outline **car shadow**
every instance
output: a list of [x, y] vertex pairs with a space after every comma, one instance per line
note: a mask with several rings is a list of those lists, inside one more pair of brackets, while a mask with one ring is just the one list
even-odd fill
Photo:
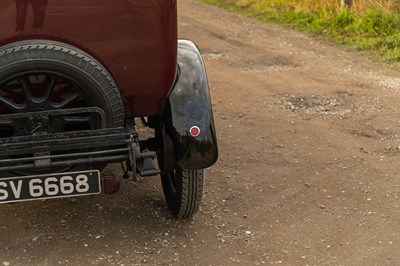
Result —
[[191, 220], [179, 220], [172, 216], [166, 206], [162, 193], [159, 177], [150, 177], [133, 182], [123, 181], [120, 192], [111, 196], [103, 195], [35, 201], [12, 204], [0, 205], [0, 236], [1, 258], [9, 260], [14, 265], [23, 265], [28, 262], [32, 265], [53, 265], [57, 263], [72, 263], [76, 261], [84, 264], [102, 262], [100, 258], [110, 256], [117, 260], [124, 260], [130, 251], [145, 252], [152, 250], [156, 252], [168, 244], [171, 236], [184, 238], [192, 234]]

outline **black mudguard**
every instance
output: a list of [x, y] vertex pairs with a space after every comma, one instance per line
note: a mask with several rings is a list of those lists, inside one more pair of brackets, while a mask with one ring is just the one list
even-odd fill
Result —
[[[206, 73], [203, 61], [200, 52], [193, 42], [184, 40], [179, 40], [178, 45], [178, 64], [179, 68], [176, 82], [168, 97], [164, 110], [163, 117], [162, 116], [165, 133], [172, 142], [175, 162], [181, 167], [187, 169], [201, 169], [206, 168], [212, 165], [217, 161], [218, 155], [218, 149], [210, 95]], [[197, 137], [190, 134], [191, 127], [198, 127], [201, 133]]]

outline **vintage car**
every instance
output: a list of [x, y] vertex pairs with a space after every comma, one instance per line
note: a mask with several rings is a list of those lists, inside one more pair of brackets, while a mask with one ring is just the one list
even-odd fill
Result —
[[[174, 215], [183, 218], [189, 217], [195, 213], [201, 200], [203, 185], [203, 170], [217, 162], [218, 150], [208, 83], [201, 55], [193, 42], [177, 39], [177, 0], [1, 0], [0, 5], [0, 204], [31, 200], [88, 195], [103, 193], [110, 194], [118, 190], [122, 178], [134, 180], [136, 176], [149, 176], [160, 175], [167, 204]], [[101, 170], [109, 163], [121, 163], [124, 174], [101, 174]], [[152, 135], [143, 139], [138, 137], [138, 122], [151, 129]]]

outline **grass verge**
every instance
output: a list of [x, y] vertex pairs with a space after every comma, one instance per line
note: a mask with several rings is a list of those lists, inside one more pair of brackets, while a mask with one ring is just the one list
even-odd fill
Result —
[[388, 63], [400, 69], [400, 16], [378, 8], [370, 8], [361, 13], [357, 13], [350, 9], [342, 9], [336, 10], [325, 8], [315, 11], [305, 11], [289, 5], [285, 4], [285, 1], [277, 0], [253, 0], [249, 1], [237, 0], [202, 0], [203, 2], [215, 5], [231, 11], [240, 13], [257, 18], [264, 21], [277, 23], [294, 28], [299, 29], [326, 37], [338, 44], [368, 52], [378, 59]]

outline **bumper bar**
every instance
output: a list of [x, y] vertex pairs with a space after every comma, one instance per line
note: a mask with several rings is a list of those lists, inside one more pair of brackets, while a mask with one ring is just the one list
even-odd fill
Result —
[[140, 152], [138, 137], [136, 132], [131, 132], [126, 128], [121, 127], [119, 128], [103, 129], [71, 132], [57, 133], [28, 136], [6, 138], [0, 139], [0, 148], [1, 152], [0, 163], [0, 172], [7, 172], [46, 169], [60, 168], [81, 165], [94, 165], [102, 163], [122, 162], [126, 161], [130, 169], [132, 169], [134, 175], [138, 174], [145, 176], [158, 174], [159, 170], [155, 167], [148, 167], [154, 165], [153, 160], [156, 157], [155, 152], [146, 151]]
[[[141, 151], [138, 138], [133, 121], [126, 121], [127, 127], [106, 128], [106, 116], [102, 109], [95, 107], [84, 107], [84, 108], [44, 111], [0, 115], [0, 125], [5, 125], [15, 129], [17, 125], [28, 125], [28, 129], [32, 129], [31, 134], [0, 138], [0, 173], [33, 170], [59, 171], [57, 169], [79, 165], [94, 166], [104, 163], [121, 162], [126, 161], [129, 169], [133, 171], [133, 175], [139, 174], [145, 176], [160, 173], [153, 161], [156, 156], [156, 152]], [[62, 128], [62, 124], [68, 115], [79, 115], [82, 114], [90, 114], [98, 117], [102, 129], [76, 131], [58, 132], [53, 130]], [[40, 131], [36, 129], [48, 129]]]

